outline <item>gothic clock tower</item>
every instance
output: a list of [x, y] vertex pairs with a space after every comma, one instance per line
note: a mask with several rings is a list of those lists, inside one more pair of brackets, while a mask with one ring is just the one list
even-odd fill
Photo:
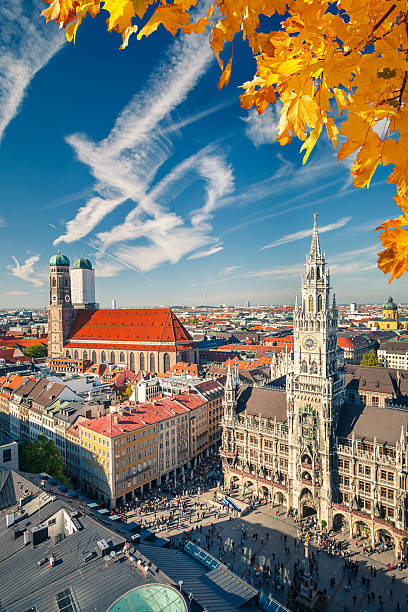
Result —
[[63, 357], [63, 348], [74, 321], [74, 309], [71, 300], [71, 295], [70, 274], [69, 269], [70, 263], [67, 257], [59, 252], [50, 259], [50, 304], [48, 310], [48, 351], [49, 357]]
[[294, 370], [287, 375], [287, 385], [289, 454], [289, 505], [297, 509], [300, 517], [316, 513], [319, 520], [330, 521], [331, 489], [331, 454], [334, 441], [333, 433], [341, 404], [345, 401], [344, 375], [337, 369], [337, 326], [338, 314], [334, 297], [330, 306], [330, 277], [320, 245], [316, 220], [318, 214], [314, 213], [314, 222], [310, 252], [306, 258], [306, 268], [302, 278], [302, 301], [300, 306], [296, 298], [294, 313]]

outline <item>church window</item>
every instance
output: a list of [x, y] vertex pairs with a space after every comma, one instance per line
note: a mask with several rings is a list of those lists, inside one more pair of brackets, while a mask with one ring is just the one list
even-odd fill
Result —
[[310, 274], [311, 281], [312, 280], [314, 280], [314, 270], [312, 267]]
[[113, 363], [115, 362], [115, 355], [113, 351], [110, 354], [110, 362]]
[[317, 308], [318, 312], [321, 312], [322, 308], [322, 297], [323, 296], [319, 295], [317, 301]]
[[317, 364], [314, 360], [311, 365], [310, 372], [312, 374], [316, 374], [318, 373], [318, 369]]
[[70, 358], [70, 354], [68, 350], [66, 352], [66, 357], [69, 358]]
[[134, 354], [135, 353], [131, 352], [129, 358], [129, 366], [131, 371], [135, 371], [135, 361]]
[[150, 356], [150, 363], [149, 367], [151, 372], [155, 372], [155, 358], [153, 353], [151, 353]]
[[301, 373], [307, 373], [308, 367], [307, 369], [307, 364], [305, 360], [303, 360], [301, 364]]
[[76, 359], [78, 358], [78, 352], [79, 351], [75, 350], [73, 355], [75, 360]]
[[314, 310], [314, 301], [313, 296], [309, 296], [309, 306], [308, 308], [309, 312], [313, 312]]
[[316, 270], [316, 278], [319, 279], [320, 279], [320, 267], [318, 266]]
[[56, 287], [56, 280], [55, 276], [52, 280], [52, 286], [55, 287]]
[[91, 359], [94, 363], [97, 362], [97, 356], [95, 351], [92, 351]]
[[105, 363], [106, 361], [106, 355], [105, 351], [102, 351], [101, 356], [101, 362]]
[[140, 353], [140, 370], [144, 370], [145, 368], [145, 358], [143, 353]]
[[83, 359], [86, 360], [88, 359], [88, 356], [87, 351], [84, 351], [83, 354]]
[[121, 352], [119, 358], [120, 363], [123, 363], [121, 364], [125, 363], [125, 357], [124, 352]]
[[168, 353], [165, 353], [164, 356], [164, 372], [167, 372], [170, 368], [170, 357]]

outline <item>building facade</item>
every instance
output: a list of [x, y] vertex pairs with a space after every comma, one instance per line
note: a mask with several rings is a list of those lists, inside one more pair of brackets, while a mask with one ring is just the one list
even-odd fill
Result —
[[377, 354], [379, 363], [384, 367], [407, 370], [408, 368], [408, 341], [389, 341], [382, 344], [378, 350]]
[[[239, 489], [241, 494], [264, 498], [293, 510], [301, 518], [314, 515], [317, 520], [330, 527], [348, 526], [351, 537], [360, 534], [367, 537], [373, 545], [384, 539], [394, 543], [397, 558], [406, 555], [408, 536], [408, 410], [402, 399], [408, 398], [397, 386], [381, 389], [389, 384], [386, 376], [367, 386], [368, 371], [381, 369], [349, 367], [347, 386], [344, 368], [339, 368], [337, 361], [337, 311], [335, 297], [330, 302], [330, 277], [320, 245], [315, 217], [311, 247], [302, 281], [302, 299], [294, 308], [294, 354], [293, 369], [286, 375], [286, 390], [238, 385], [237, 375], [229, 369], [225, 388], [222, 445], [220, 449], [226, 486]], [[387, 396], [382, 405], [374, 404], [371, 393], [359, 394], [359, 387]]]

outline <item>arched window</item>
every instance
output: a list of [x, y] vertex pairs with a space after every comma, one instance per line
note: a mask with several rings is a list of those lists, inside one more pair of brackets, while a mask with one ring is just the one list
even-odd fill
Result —
[[180, 355], [180, 361], [183, 362], [187, 362], [187, 354], [184, 352], [183, 351]]
[[56, 287], [56, 279], [57, 278], [53, 277], [52, 282], [52, 286], [55, 287]]
[[70, 358], [70, 353], [67, 349], [66, 353], [66, 357], [69, 358]]
[[145, 357], [143, 353], [140, 353], [140, 370], [145, 370]]
[[307, 373], [307, 364], [305, 360], [303, 360], [301, 364], [301, 373]]
[[320, 279], [320, 267], [318, 266], [316, 270], [316, 278], [319, 279]]
[[150, 366], [149, 364], [150, 370], [151, 372], [155, 372], [155, 358], [153, 353], [151, 353], [150, 358]]
[[310, 372], [312, 374], [316, 374], [318, 373], [318, 369], [317, 364], [314, 360], [311, 365]]
[[106, 362], [106, 355], [105, 351], [102, 351], [101, 356], [101, 362], [104, 363]]
[[115, 363], [115, 355], [113, 351], [110, 354], [110, 361], [111, 363]]
[[167, 372], [170, 368], [170, 357], [168, 353], [165, 353], [164, 356], [164, 372]]
[[318, 295], [317, 304], [317, 309], [319, 313], [322, 309], [322, 296], [320, 295]]
[[129, 358], [129, 366], [130, 370], [134, 372], [135, 370], [135, 361], [134, 354], [135, 353], [131, 352]]
[[309, 312], [313, 312], [314, 310], [314, 301], [313, 296], [309, 296], [309, 304], [308, 308]]
[[97, 356], [95, 351], [92, 351], [91, 359], [95, 364], [97, 361]]
[[312, 267], [310, 275], [311, 280], [314, 280], [314, 270]]
[[83, 360], [87, 360], [88, 358], [88, 356], [87, 351], [84, 351], [83, 354]]
[[125, 357], [124, 352], [121, 352], [119, 358], [120, 363], [124, 364], [125, 362]]
[[78, 352], [79, 351], [75, 350], [73, 355], [74, 359], [78, 359]]

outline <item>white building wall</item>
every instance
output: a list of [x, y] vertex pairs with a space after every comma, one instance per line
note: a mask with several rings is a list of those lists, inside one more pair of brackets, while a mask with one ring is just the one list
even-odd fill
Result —
[[71, 298], [73, 304], [95, 304], [95, 270], [91, 269], [71, 269]]

